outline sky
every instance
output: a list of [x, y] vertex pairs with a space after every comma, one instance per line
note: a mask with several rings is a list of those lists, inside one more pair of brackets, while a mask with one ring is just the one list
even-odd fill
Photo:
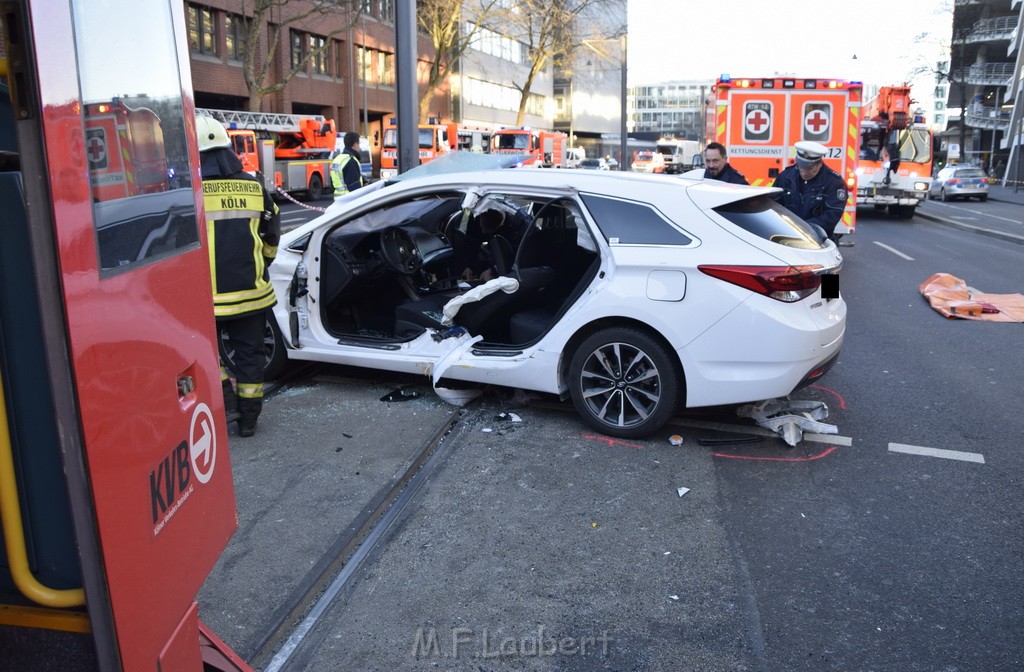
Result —
[[939, 59], [941, 45], [949, 45], [953, 0], [775, 0], [628, 0], [629, 43], [628, 48], [629, 80], [631, 86], [690, 79], [713, 80], [725, 73], [738, 77], [761, 77], [777, 73], [806, 77], [848, 79], [881, 86], [906, 81], [916, 65], [933, 66]]

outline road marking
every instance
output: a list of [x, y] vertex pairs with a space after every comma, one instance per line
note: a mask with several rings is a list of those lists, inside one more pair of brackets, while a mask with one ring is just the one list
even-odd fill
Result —
[[983, 454], [940, 449], [896, 443], [890, 443], [888, 448], [890, 452], [894, 452], [964, 461], [985, 464]]
[[906, 260], [914, 261], [913, 258], [883, 243], [876, 241], [872, 241], [877, 245], [889, 251]]

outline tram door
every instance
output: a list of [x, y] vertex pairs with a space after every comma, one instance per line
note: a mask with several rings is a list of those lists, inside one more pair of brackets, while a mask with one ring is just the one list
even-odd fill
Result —
[[[178, 0], [24, 0], [2, 3], [7, 88], [0, 91], [0, 207], [4, 213], [0, 243], [0, 367], [4, 396], [0, 460], [8, 454], [14, 478], [3, 480], [4, 507], [5, 552], [0, 554], [0, 594], [21, 591], [14, 607], [76, 617], [91, 634], [97, 666], [105, 670], [202, 670], [201, 628], [194, 597], [237, 525], [215, 341], [209, 260], [206, 249], [183, 6]], [[24, 533], [10, 536], [12, 508]]]

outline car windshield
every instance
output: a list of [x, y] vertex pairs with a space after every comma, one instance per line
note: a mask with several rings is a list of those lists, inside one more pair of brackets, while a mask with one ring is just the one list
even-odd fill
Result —
[[756, 196], [714, 208], [714, 211], [735, 225], [759, 237], [787, 247], [818, 250], [823, 248], [827, 239], [811, 225], [767, 196]]
[[985, 173], [981, 169], [975, 168], [971, 168], [967, 169], [960, 169], [955, 172], [955, 176], [959, 178], [963, 178], [984, 177]]
[[586, 167], [599, 167], [600, 163], [599, 159], [585, 159], [581, 161], [580, 165]]
[[459, 172], [468, 172], [506, 168], [514, 168], [530, 157], [518, 154], [482, 154], [477, 152], [463, 151], [448, 152], [437, 158], [413, 168], [392, 178], [391, 181], [399, 181], [412, 178]]

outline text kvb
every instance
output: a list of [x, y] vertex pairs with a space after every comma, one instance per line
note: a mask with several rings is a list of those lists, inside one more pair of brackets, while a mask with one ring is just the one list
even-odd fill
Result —
[[156, 470], [150, 472], [149, 476], [151, 495], [152, 520], [155, 525], [159, 519], [175, 501], [176, 495], [180, 495], [188, 487], [192, 474], [188, 443], [184, 440], [161, 461]]

